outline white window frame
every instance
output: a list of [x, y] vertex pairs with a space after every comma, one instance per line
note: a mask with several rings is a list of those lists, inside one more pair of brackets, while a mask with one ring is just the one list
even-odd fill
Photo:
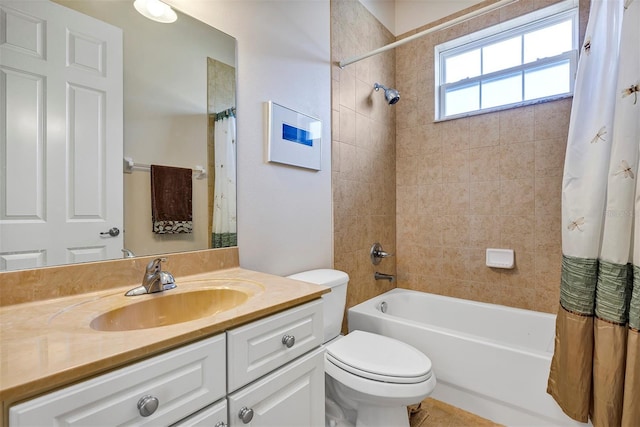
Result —
[[[492, 112], [564, 98], [571, 97], [573, 93], [578, 57], [579, 17], [577, 0], [567, 0], [508, 21], [435, 46], [435, 121], [442, 121]], [[450, 83], [441, 83], [441, 76], [445, 76], [445, 62], [446, 58], [487, 46], [517, 36], [550, 26], [568, 19], [572, 19], [573, 37], [573, 49], [553, 57], [543, 58], [528, 63]], [[457, 114], [445, 116], [445, 98], [446, 90], [455, 87], [462, 87], [501, 77], [570, 60], [570, 92], [481, 109], [482, 101], [482, 93], [480, 93], [480, 109]], [[524, 92], [524, 78], [521, 85]]]

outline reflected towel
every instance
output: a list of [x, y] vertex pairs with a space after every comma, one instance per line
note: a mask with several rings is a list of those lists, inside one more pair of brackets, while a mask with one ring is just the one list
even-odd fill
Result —
[[167, 234], [192, 233], [193, 228], [192, 215], [192, 170], [188, 169], [155, 165], [151, 165], [151, 192], [152, 212], [153, 232], [157, 234]]

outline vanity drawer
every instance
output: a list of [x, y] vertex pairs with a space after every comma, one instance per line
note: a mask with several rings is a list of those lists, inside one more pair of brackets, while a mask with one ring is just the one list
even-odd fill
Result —
[[[221, 334], [114, 371], [11, 407], [9, 417], [9, 426], [28, 426], [61, 425], [72, 426], [155, 425], [169, 425], [182, 419], [225, 396], [225, 335]], [[158, 398], [159, 406], [150, 416], [142, 417], [138, 405], [145, 395]]]
[[314, 301], [256, 321], [242, 327], [227, 331], [228, 391], [233, 391], [276, 369], [286, 363], [322, 344], [323, 330], [322, 299]]

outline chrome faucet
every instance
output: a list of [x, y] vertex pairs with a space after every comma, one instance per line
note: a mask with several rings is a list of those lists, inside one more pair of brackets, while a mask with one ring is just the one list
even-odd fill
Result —
[[171, 273], [166, 271], [162, 271], [161, 266], [162, 262], [167, 260], [165, 258], [156, 258], [148, 263], [142, 281], [142, 285], [132, 289], [125, 293], [125, 296], [133, 296], [160, 292], [171, 289], [176, 288], [175, 280]]
[[393, 283], [395, 280], [395, 276], [393, 275], [377, 272], [375, 272], [374, 275], [375, 280], [387, 280], [391, 283]]

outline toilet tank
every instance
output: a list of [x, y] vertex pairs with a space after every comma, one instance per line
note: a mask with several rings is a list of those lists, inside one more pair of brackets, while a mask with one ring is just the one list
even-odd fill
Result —
[[349, 277], [346, 273], [338, 270], [328, 269], [317, 269], [303, 272], [287, 276], [289, 278], [325, 286], [331, 288], [331, 292], [322, 295], [323, 303], [324, 343], [340, 335], [346, 302], [347, 285]]

